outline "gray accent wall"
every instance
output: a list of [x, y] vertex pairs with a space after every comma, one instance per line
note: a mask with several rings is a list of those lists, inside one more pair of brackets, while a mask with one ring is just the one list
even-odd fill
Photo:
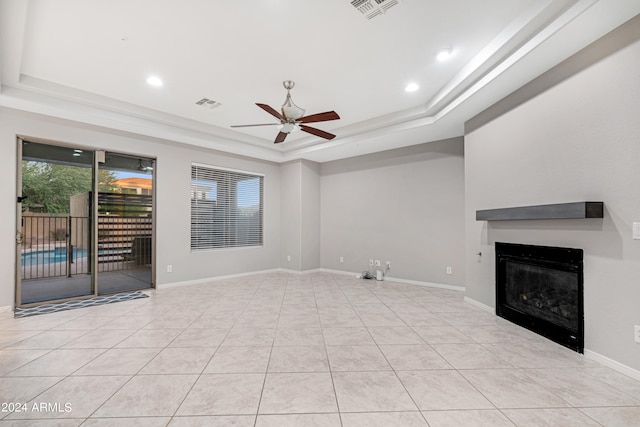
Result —
[[302, 269], [301, 254], [301, 240], [302, 236], [301, 229], [302, 225], [301, 208], [301, 170], [302, 166], [300, 161], [291, 161], [281, 165], [281, 215], [280, 219], [281, 235], [281, 249], [279, 262], [282, 267], [289, 270], [299, 271]]
[[320, 164], [306, 160], [295, 160], [281, 165], [281, 219], [280, 223], [281, 231], [281, 246], [280, 263], [284, 269], [296, 271], [307, 271], [320, 268]]
[[[370, 259], [381, 260], [383, 269], [386, 261], [391, 261], [391, 270], [387, 276], [413, 281], [428, 282], [456, 286], [465, 286], [464, 257], [464, 158], [462, 137], [447, 140], [429, 143], [321, 164], [321, 262], [323, 268], [352, 272], [361, 272], [368, 269]], [[452, 267], [452, 275], [446, 274], [446, 266]]]
[[[491, 307], [495, 307], [495, 241], [578, 248], [584, 251], [585, 350], [636, 370], [640, 370], [640, 345], [634, 342], [634, 324], [640, 325], [640, 240], [632, 240], [632, 222], [640, 222], [640, 193], [636, 187], [640, 179], [640, 26], [631, 22], [606, 37], [610, 43], [619, 36], [624, 41], [618, 51], [608, 53], [587, 67], [533, 97], [528, 94], [523, 102], [479, 125], [475, 124], [465, 136], [466, 297]], [[515, 221], [475, 221], [476, 210], [506, 207], [584, 201], [604, 201], [604, 219]], [[636, 42], [627, 41], [631, 31]], [[564, 66], [573, 67], [570, 58]]]
[[[320, 164], [306, 160], [301, 160], [301, 208], [300, 210], [302, 219], [301, 236], [301, 267], [303, 271], [313, 270], [321, 267], [320, 246], [320, 239], [321, 231], [320, 227], [321, 209], [321, 191]], [[283, 234], [286, 230], [282, 230]]]

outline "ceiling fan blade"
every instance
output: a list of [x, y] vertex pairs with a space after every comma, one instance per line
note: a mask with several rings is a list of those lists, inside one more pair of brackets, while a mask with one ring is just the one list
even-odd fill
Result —
[[256, 103], [256, 105], [275, 117], [281, 120], [286, 120], [283, 116], [283, 115], [273, 108], [268, 105], [259, 103]]
[[283, 132], [279, 132], [275, 140], [274, 141], [275, 144], [283, 142], [288, 134]]
[[299, 123], [305, 123], [320, 122], [340, 119], [339, 115], [334, 111], [326, 112], [315, 114], [303, 117], [297, 120], [295, 120]]
[[300, 127], [302, 131], [330, 140], [336, 137], [336, 135], [323, 131], [319, 129], [304, 125], [301, 124]]
[[268, 123], [264, 124], [256, 124], [238, 125], [231, 125], [230, 127], [234, 128], [247, 127], [267, 126], [279, 125], [282, 123]]

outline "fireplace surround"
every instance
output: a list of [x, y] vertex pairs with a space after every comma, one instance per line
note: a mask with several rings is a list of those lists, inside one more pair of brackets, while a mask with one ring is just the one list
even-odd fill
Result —
[[580, 353], [584, 351], [583, 259], [583, 253], [581, 249], [516, 244], [496, 242], [496, 311], [497, 315], [539, 334]]

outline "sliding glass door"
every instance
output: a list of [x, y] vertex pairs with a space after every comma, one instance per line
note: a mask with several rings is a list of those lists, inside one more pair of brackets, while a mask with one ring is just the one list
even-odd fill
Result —
[[93, 220], [90, 197], [97, 183], [94, 174], [97, 153], [91, 151], [27, 141], [20, 141], [18, 201], [18, 282], [16, 306], [95, 295], [95, 269], [93, 265], [92, 250], [94, 235], [92, 228]]
[[16, 306], [20, 307], [152, 287], [153, 279], [153, 160], [106, 152], [25, 140], [19, 140], [18, 176]]
[[152, 159], [142, 158], [107, 152], [104, 163], [99, 164], [100, 175], [109, 179], [109, 186], [99, 193], [97, 202], [98, 212], [98, 269], [100, 277], [99, 294], [145, 289], [151, 287], [153, 282], [153, 179], [154, 163]]

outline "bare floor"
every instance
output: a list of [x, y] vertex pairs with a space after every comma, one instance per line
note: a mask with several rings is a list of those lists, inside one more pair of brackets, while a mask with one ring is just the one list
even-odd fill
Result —
[[294, 426], [338, 427], [415, 426], [640, 426], [640, 383], [464, 302], [461, 292], [387, 282], [361, 281], [351, 277], [321, 273], [302, 275], [275, 273], [150, 292], [150, 298], [13, 320], [10, 314], [0, 314], [0, 426]]

